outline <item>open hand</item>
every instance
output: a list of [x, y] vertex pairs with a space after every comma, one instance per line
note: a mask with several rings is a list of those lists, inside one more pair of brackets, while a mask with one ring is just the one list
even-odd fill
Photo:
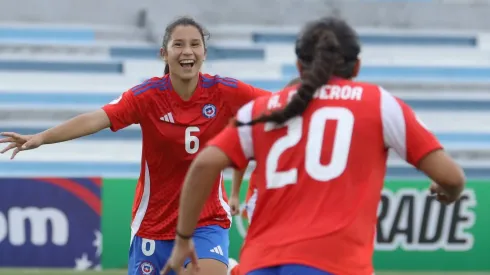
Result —
[[[172, 270], [178, 275], [189, 274], [195, 274], [199, 271], [198, 258], [192, 239], [185, 240], [177, 237], [174, 243], [174, 246], [171, 255], [162, 271], [161, 270], [161, 275], [168, 274]], [[185, 270], [184, 265], [186, 258], [190, 258], [191, 262], [192, 270]]]
[[33, 149], [37, 148], [43, 144], [43, 140], [40, 134], [34, 135], [22, 135], [17, 133], [11, 132], [4, 132], [0, 134], [3, 138], [0, 139], [0, 143], [8, 143], [8, 145], [0, 151], [1, 154], [3, 154], [13, 149], [14, 149], [11, 156], [11, 159], [14, 159], [17, 154], [21, 151]]

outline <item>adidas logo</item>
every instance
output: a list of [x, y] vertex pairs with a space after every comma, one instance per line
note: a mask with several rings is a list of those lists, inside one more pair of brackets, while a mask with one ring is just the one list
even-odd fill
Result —
[[224, 256], [221, 246], [217, 245], [219, 246], [217, 246], [210, 250], [210, 252], [216, 253], [222, 256]]
[[164, 116], [160, 118], [160, 120], [171, 123], [174, 123], [175, 122], [173, 116], [171, 112], [168, 113], [164, 115]]

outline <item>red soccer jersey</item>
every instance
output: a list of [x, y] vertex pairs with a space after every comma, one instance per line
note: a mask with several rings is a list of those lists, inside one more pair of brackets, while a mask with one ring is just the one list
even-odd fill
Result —
[[[392, 148], [410, 164], [415, 165], [428, 153], [442, 147], [433, 134], [422, 125], [412, 110], [402, 101], [376, 85], [335, 78], [317, 92], [314, 98], [302, 116], [291, 119], [283, 126], [277, 127], [270, 123], [236, 128], [229, 126], [209, 143], [222, 149], [230, 158], [236, 168], [243, 169], [252, 157], [258, 162], [253, 180], [258, 189], [258, 199], [251, 224], [241, 254], [240, 271], [246, 273], [259, 268], [292, 263], [308, 265], [336, 274], [351, 275], [369, 275], [373, 274], [372, 259], [378, 205], [386, 171], [388, 148]], [[289, 88], [278, 93], [257, 99], [241, 108], [236, 116], [239, 121], [246, 122], [266, 111], [284, 106], [295, 92], [295, 88]]]
[[255, 169], [251, 174], [248, 182], [248, 186], [246, 196], [245, 201], [248, 202], [250, 198], [254, 195], [256, 189], [255, 182]]
[[254, 194], [256, 190], [256, 188], [253, 181], [251, 180], [253, 179], [249, 180], [249, 184], [246, 195], [245, 201], [248, 202], [249, 202], [249, 201]]
[[[181, 188], [187, 171], [192, 161], [204, 144], [222, 130], [236, 113], [239, 108], [256, 97], [269, 93], [233, 79], [201, 74], [195, 94], [186, 102], [173, 90], [168, 76], [152, 78], [126, 92], [118, 99], [103, 107], [111, 122], [111, 131], [117, 131], [133, 124], [140, 124], [143, 138], [141, 170], [137, 185], [132, 215], [131, 234], [154, 240], [167, 240], [174, 239]], [[230, 227], [231, 219], [225, 191], [222, 185], [223, 181], [222, 176], [216, 180], [215, 187], [201, 215], [198, 226], [211, 225], [219, 225], [225, 228]]]
[[246, 212], [242, 215], [245, 217], [251, 222], [251, 221], [255, 207], [258, 194], [258, 191], [254, 183], [255, 181], [255, 172], [252, 172], [250, 176], [249, 183], [245, 199], [245, 208]]

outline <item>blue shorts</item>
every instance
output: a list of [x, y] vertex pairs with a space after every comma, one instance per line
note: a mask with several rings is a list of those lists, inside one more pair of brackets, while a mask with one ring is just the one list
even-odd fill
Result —
[[334, 275], [324, 271], [311, 267], [303, 265], [289, 264], [288, 265], [284, 265], [266, 268], [255, 270], [248, 273], [245, 275]]
[[[165, 265], [170, 256], [174, 244], [173, 240], [166, 241], [158, 240], [150, 240], [135, 236], [132, 241], [129, 252], [128, 275], [159, 275], [161, 270]], [[199, 259], [215, 259], [228, 265], [229, 234], [229, 230], [216, 225], [197, 228], [194, 233], [193, 239], [196, 251]], [[186, 259], [185, 266], [189, 263], [191, 259]], [[173, 271], [169, 275], [176, 275]]]

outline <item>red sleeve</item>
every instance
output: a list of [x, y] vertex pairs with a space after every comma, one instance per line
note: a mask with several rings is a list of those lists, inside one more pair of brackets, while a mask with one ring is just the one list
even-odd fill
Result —
[[230, 159], [232, 163], [234, 168], [239, 169], [245, 169], [248, 165], [249, 160], [245, 156], [240, 144], [240, 140], [239, 135], [237, 128], [232, 125], [227, 127], [221, 132], [206, 144], [209, 146], [216, 146], [226, 154]]
[[435, 136], [416, 115], [412, 109], [405, 103], [398, 98], [399, 103], [402, 107], [404, 114], [405, 119], [407, 136], [406, 135], [407, 150], [407, 154], [406, 161], [413, 165], [417, 165], [420, 160], [424, 157], [431, 152], [435, 150], [442, 149], [443, 147]]
[[134, 93], [130, 90], [121, 95], [121, 96], [103, 107], [102, 108], [108, 116], [111, 123], [110, 129], [113, 131], [117, 131], [126, 127], [130, 125], [140, 123], [140, 114], [136, 99]]
[[414, 111], [404, 102], [400, 99], [393, 96], [386, 91], [382, 91], [381, 108], [382, 114], [383, 132], [385, 143], [388, 147], [394, 149], [398, 155], [414, 166], [418, 164], [421, 159], [431, 152], [443, 148], [439, 141], [435, 136], [416, 115]]
[[[220, 81], [225, 96], [233, 114], [236, 114], [240, 107], [244, 106], [247, 103], [259, 97], [263, 96], [270, 95], [270, 91], [263, 90], [237, 80], [229, 78], [223, 78], [222, 80], [228, 81], [228, 83], [223, 82], [225, 81]], [[226, 85], [228, 84], [234, 84], [232, 85]]]

